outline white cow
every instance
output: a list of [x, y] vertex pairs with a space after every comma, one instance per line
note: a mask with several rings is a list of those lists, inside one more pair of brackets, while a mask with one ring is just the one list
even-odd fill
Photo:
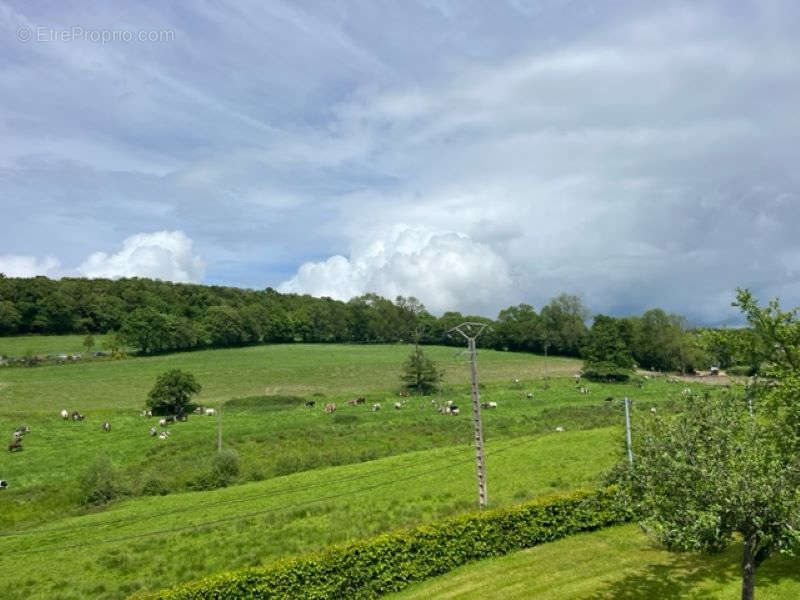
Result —
[[212, 416], [216, 414], [216, 410], [213, 408], [205, 408], [204, 410], [204, 414], [207, 416]]
[[69, 414], [67, 410], [66, 409], [62, 409], [60, 412], [60, 415], [63, 420], [67, 420], [69, 418]]

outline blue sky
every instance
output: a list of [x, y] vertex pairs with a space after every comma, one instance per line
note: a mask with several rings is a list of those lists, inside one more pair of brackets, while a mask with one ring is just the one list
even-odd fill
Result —
[[449, 308], [494, 316], [499, 308], [524, 301], [538, 307], [560, 291], [580, 294], [593, 311], [623, 314], [660, 306], [705, 323], [729, 322], [736, 314], [729, 306], [736, 286], [750, 286], [762, 298], [779, 296], [785, 304], [800, 304], [800, 182], [797, 141], [800, 137], [800, 5], [794, 2], [582, 2], [576, 1], [420, 2], [0, 2], [0, 271], [10, 275], [144, 276], [294, 291], [345, 298], [368, 291], [418, 296], [435, 313]]

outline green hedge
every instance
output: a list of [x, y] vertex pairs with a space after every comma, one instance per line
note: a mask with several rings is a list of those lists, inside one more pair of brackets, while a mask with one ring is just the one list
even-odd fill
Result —
[[521, 505], [460, 516], [406, 530], [389, 533], [367, 540], [336, 546], [319, 553], [282, 561], [269, 566], [216, 575], [148, 596], [164, 600], [188, 600], [278, 598], [329, 599], [338, 598], [366, 599], [402, 589], [411, 583], [441, 574], [468, 562], [505, 554], [582, 531], [591, 530], [628, 520], [631, 516], [617, 504], [614, 490], [547, 498]]

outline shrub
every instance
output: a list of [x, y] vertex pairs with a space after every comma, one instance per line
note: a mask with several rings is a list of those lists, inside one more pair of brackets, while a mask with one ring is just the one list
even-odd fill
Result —
[[622, 368], [610, 362], [586, 362], [582, 371], [581, 376], [591, 381], [608, 383], [621, 382], [626, 382], [631, 378], [632, 374], [630, 370]]
[[629, 520], [630, 514], [617, 503], [614, 489], [591, 494], [581, 493], [539, 500], [518, 506], [465, 515], [414, 528], [381, 535], [373, 539], [335, 546], [323, 552], [281, 561], [271, 566], [217, 575], [148, 596], [164, 600], [188, 600], [258, 598], [366, 599], [402, 589], [412, 582], [439, 575], [468, 562], [501, 555], [563, 537], [575, 532], [595, 529]]
[[241, 469], [239, 455], [234, 449], [226, 448], [215, 455], [210, 469], [187, 484], [190, 489], [207, 490], [225, 487], [231, 483], [239, 474]]
[[735, 376], [752, 376], [757, 374], [758, 370], [752, 366], [742, 365], [735, 365], [727, 368], [725, 371], [728, 375]]
[[80, 476], [78, 484], [80, 503], [85, 504], [104, 504], [124, 494], [126, 490], [121, 475], [107, 456], [99, 456], [92, 462], [84, 473]]

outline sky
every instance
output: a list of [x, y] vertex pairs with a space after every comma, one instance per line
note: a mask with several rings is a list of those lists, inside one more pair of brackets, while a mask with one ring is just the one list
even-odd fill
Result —
[[800, 4], [794, 1], [722, 2], [518, 0], [503, 2], [428, 0], [109, 2], [0, 1], [0, 271], [9, 276], [146, 277], [296, 292], [345, 299], [367, 292], [418, 297], [433, 313], [454, 310], [488, 316], [523, 301], [538, 309], [559, 292], [578, 294], [593, 313], [634, 314], [655, 306], [687, 316], [695, 325], [737, 322], [731, 303], [737, 286], [751, 288], [762, 301], [778, 296], [784, 305], [800, 305]]

